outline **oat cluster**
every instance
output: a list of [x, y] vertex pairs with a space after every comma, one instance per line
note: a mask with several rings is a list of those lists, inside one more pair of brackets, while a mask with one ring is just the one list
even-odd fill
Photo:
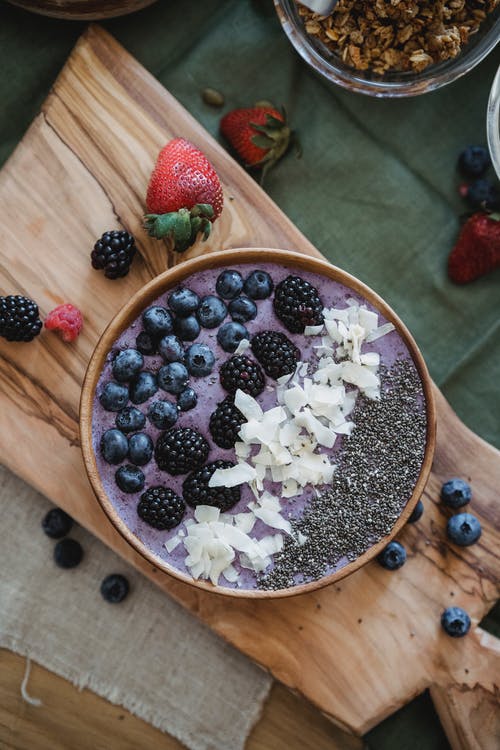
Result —
[[330, 15], [324, 16], [314, 13], [298, 3], [298, 13], [302, 18], [307, 33], [317, 39], [346, 64], [360, 71], [369, 70], [378, 75], [388, 72], [420, 72], [430, 65], [456, 57], [489, 14], [499, 5], [500, 0], [340, 0]]

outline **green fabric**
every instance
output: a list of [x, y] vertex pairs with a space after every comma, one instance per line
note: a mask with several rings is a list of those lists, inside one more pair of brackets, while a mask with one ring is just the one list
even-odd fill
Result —
[[[267, 179], [266, 190], [284, 211], [331, 261], [364, 280], [390, 302], [412, 331], [423, 352], [432, 375], [462, 419], [483, 438], [500, 447], [500, 352], [499, 295], [500, 270], [466, 287], [453, 286], [446, 278], [446, 259], [456, 237], [463, 204], [457, 193], [456, 157], [465, 144], [485, 142], [485, 114], [489, 88], [500, 59], [495, 51], [468, 76], [437, 92], [406, 101], [377, 101], [341, 90], [318, 78], [295, 54], [281, 30], [271, 0], [185, 0], [181, 3], [165, 0], [137, 14], [108, 22], [104, 25], [161, 81], [212, 134], [216, 135], [220, 113], [201, 102], [200, 91], [208, 85], [223, 91], [229, 108], [265, 98], [285, 104], [302, 143], [303, 159], [289, 155]], [[1, 65], [0, 162], [6, 159], [30, 122], [84, 25], [40, 18], [3, 4], [0, 8], [0, 61]], [[373, 749], [445, 747], [433, 721], [421, 721], [421, 702], [388, 720], [369, 736]]]

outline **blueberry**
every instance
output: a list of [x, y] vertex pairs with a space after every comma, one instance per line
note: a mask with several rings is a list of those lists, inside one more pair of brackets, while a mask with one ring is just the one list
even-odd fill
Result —
[[128, 441], [124, 434], [119, 429], [108, 429], [102, 436], [100, 446], [101, 454], [104, 460], [110, 464], [118, 464], [122, 462], [128, 453]]
[[482, 530], [480, 522], [476, 517], [469, 513], [459, 513], [449, 518], [447, 525], [447, 533], [448, 537], [451, 541], [459, 546], [468, 546], [473, 544], [480, 538]]
[[178, 395], [177, 400], [177, 404], [178, 408], [182, 411], [187, 411], [195, 407], [197, 403], [197, 395], [193, 388], [188, 387]]
[[482, 209], [495, 211], [500, 209], [500, 193], [497, 186], [487, 179], [483, 178], [475, 181], [468, 186], [466, 194], [466, 198], [471, 207], [477, 209]]
[[389, 570], [396, 570], [403, 566], [406, 561], [407, 555], [405, 548], [399, 542], [393, 541], [387, 545], [377, 557], [377, 559], [381, 566]]
[[224, 319], [227, 314], [227, 308], [224, 302], [219, 298], [213, 295], [208, 295], [201, 300], [197, 313], [197, 317], [199, 322], [202, 327], [210, 329], [217, 327]]
[[200, 299], [198, 295], [188, 288], [180, 287], [171, 293], [168, 299], [168, 303], [171, 310], [175, 312], [178, 317], [187, 317], [193, 314], [198, 308], [200, 303]]
[[99, 397], [99, 400], [103, 408], [108, 411], [118, 412], [126, 406], [129, 398], [129, 390], [127, 386], [114, 381], [110, 381], [105, 384]]
[[215, 356], [209, 347], [204, 344], [193, 344], [187, 349], [186, 356], [186, 365], [189, 373], [195, 377], [202, 377], [208, 375], [213, 369], [215, 362]]
[[440, 496], [443, 503], [448, 507], [456, 509], [461, 507], [470, 502], [472, 495], [472, 491], [470, 485], [460, 478], [453, 478], [442, 485]]
[[158, 373], [158, 383], [161, 389], [173, 394], [179, 394], [187, 385], [189, 378], [189, 373], [185, 366], [181, 363], [177, 362], [173, 362], [161, 367]]
[[192, 315], [185, 318], [181, 318], [177, 317], [174, 322], [174, 330], [176, 335], [183, 341], [192, 341], [196, 339], [200, 332], [200, 324], [195, 316]]
[[173, 328], [173, 319], [171, 314], [165, 307], [159, 306], [154, 306], [147, 309], [143, 314], [142, 319], [144, 327], [147, 333], [154, 337], [159, 338], [172, 332]]
[[424, 511], [424, 506], [421, 500], [419, 500], [408, 519], [407, 523], [414, 523], [418, 521], [421, 517]]
[[131, 463], [137, 466], [142, 466], [148, 463], [152, 458], [154, 447], [152, 439], [146, 433], [135, 433], [128, 439], [128, 452]]
[[233, 299], [239, 295], [243, 287], [243, 280], [241, 274], [235, 270], [224, 270], [218, 277], [216, 283], [216, 291], [219, 296], [224, 299]]
[[144, 355], [154, 355], [157, 351], [157, 347], [156, 338], [152, 336], [145, 331], [140, 332], [136, 339], [136, 347], [139, 352]]
[[246, 328], [239, 323], [231, 322], [232, 323], [227, 323], [220, 327], [217, 334], [217, 339], [222, 348], [227, 352], [234, 352], [237, 348], [242, 339], [250, 340], [250, 336]]
[[128, 464], [126, 464], [118, 469], [115, 474], [115, 479], [119, 489], [126, 493], [130, 494], [135, 493], [143, 489], [145, 482], [145, 477], [142, 471], [138, 467]]
[[120, 603], [125, 599], [129, 592], [129, 582], [123, 575], [117, 574], [110, 574], [101, 582], [100, 592], [105, 601], [109, 603]]
[[140, 430], [145, 426], [146, 420], [145, 415], [140, 410], [135, 407], [126, 407], [117, 414], [115, 422], [117, 429], [122, 431], [124, 433], [134, 432]]
[[467, 178], [474, 178], [481, 177], [486, 171], [490, 165], [491, 161], [488, 150], [481, 146], [467, 146], [460, 154], [458, 160], [458, 168], [461, 174]]
[[159, 400], [154, 402], [149, 406], [148, 413], [149, 419], [155, 427], [161, 430], [166, 430], [175, 424], [178, 416], [178, 409], [174, 404], [166, 400]]
[[130, 400], [135, 404], [140, 404], [145, 402], [157, 392], [158, 386], [155, 375], [147, 371], [141, 371], [130, 384]]
[[254, 301], [247, 297], [240, 296], [230, 302], [228, 308], [229, 313], [233, 321], [240, 323], [244, 323], [253, 319], [257, 316], [257, 307]]
[[144, 364], [144, 359], [141, 353], [134, 349], [129, 348], [118, 353], [113, 362], [112, 367], [113, 375], [118, 382], [127, 382], [140, 372]]
[[249, 274], [244, 283], [244, 291], [251, 299], [264, 299], [270, 296], [274, 287], [273, 281], [268, 273], [262, 270], [255, 270]]
[[52, 508], [45, 516], [42, 521], [42, 529], [47, 536], [54, 539], [59, 539], [68, 534], [72, 527], [73, 521], [71, 517], [60, 508]]
[[467, 612], [461, 608], [452, 606], [454, 607], [449, 607], [444, 610], [441, 617], [441, 624], [446, 633], [452, 637], [463, 637], [469, 632], [471, 624], [470, 618]]
[[54, 548], [54, 560], [57, 565], [62, 568], [68, 569], [76, 567], [81, 561], [83, 557], [83, 550], [80, 544], [75, 540], [70, 538], [66, 538], [58, 541]]
[[166, 336], [159, 341], [159, 353], [166, 362], [173, 362], [177, 361], [182, 362], [184, 359], [184, 350], [181, 340], [176, 336], [171, 334]]

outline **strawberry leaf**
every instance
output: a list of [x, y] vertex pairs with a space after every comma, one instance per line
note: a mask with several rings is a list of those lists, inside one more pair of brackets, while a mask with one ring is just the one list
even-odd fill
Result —
[[251, 137], [250, 139], [253, 144], [259, 148], [266, 150], [271, 149], [274, 145], [274, 141], [266, 135], [258, 134]]

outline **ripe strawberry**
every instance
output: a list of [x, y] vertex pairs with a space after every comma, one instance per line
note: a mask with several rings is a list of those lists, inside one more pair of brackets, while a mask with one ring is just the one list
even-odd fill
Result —
[[150, 235], [157, 238], [168, 238], [173, 240], [175, 250], [182, 253], [196, 241], [197, 235], [201, 232], [205, 241], [211, 233], [211, 223], [220, 215], [223, 205], [223, 194], [219, 179], [215, 170], [204, 154], [188, 141], [182, 138], [175, 138], [161, 150], [151, 177], [147, 192], [146, 204], [148, 212], [145, 217], [145, 226]]
[[83, 326], [83, 317], [79, 309], [68, 303], [57, 306], [47, 316], [45, 320], [45, 327], [49, 330], [54, 330], [60, 333], [62, 340], [67, 343], [73, 342], [77, 338], [81, 331]]
[[451, 280], [458, 284], [464, 284], [474, 280], [500, 266], [500, 214], [478, 213], [472, 215], [463, 226], [457, 241], [448, 258], [448, 274]]
[[248, 108], [236, 109], [228, 113], [220, 121], [220, 131], [247, 167], [261, 167], [266, 171], [272, 167], [286, 152], [290, 144], [292, 134], [287, 124], [285, 115], [273, 107], [265, 105]]

